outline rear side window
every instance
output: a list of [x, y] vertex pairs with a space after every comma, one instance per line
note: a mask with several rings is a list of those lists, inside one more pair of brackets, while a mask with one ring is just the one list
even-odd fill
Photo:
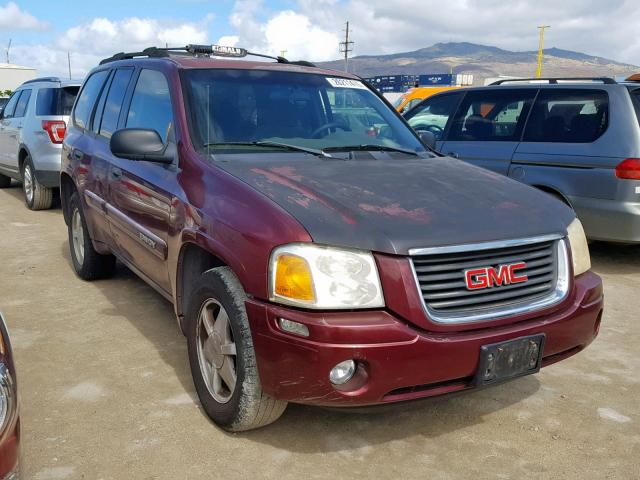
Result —
[[419, 132], [426, 131], [432, 132], [438, 141], [442, 139], [444, 130], [450, 117], [453, 115], [460, 98], [460, 94], [451, 94], [453, 95], [436, 96], [425, 101], [421, 106], [417, 107], [407, 115], [407, 119], [410, 126], [415, 130]]
[[126, 128], [143, 128], [156, 130], [164, 141], [166, 141], [173, 120], [171, 102], [168, 83], [164, 75], [159, 71], [143, 69], [140, 74], [134, 91], [129, 110], [126, 123]]
[[109, 139], [115, 131], [118, 125], [118, 121], [122, 105], [127, 88], [133, 72], [133, 69], [118, 69], [115, 74], [111, 83], [108, 94], [105, 101], [101, 124], [100, 125], [99, 134]]
[[76, 126], [83, 128], [87, 128], [89, 124], [90, 120], [96, 100], [109, 73], [106, 69], [95, 73], [88, 78], [83, 87], [75, 107], [73, 114], [73, 119]]
[[526, 129], [523, 140], [530, 142], [587, 143], [593, 142], [603, 134], [607, 127], [609, 103], [607, 94], [604, 90], [576, 89], [542, 89], [532, 110]]
[[14, 116], [15, 118], [19, 118], [24, 117], [27, 111], [31, 94], [31, 90], [29, 89], [27, 90], [23, 90], [21, 95], [16, 105]]
[[65, 116], [70, 114], [79, 89], [78, 85], [73, 87], [53, 88], [43, 88], [39, 89], [36, 100], [36, 116]]
[[634, 108], [638, 122], [640, 123], [640, 89], [636, 89], [634, 90], [630, 90], [630, 94], [634, 105]]
[[521, 136], [525, 121], [531, 107], [536, 91], [532, 89], [520, 90], [506, 89], [502, 90], [475, 91], [467, 93], [456, 113], [447, 140], [460, 141], [519, 141]]
[[12, 118], [19, 98], [21, 95], [22, 91], [18, 91], [13, 93], [5, 107], [3, 114], [3, 118]]

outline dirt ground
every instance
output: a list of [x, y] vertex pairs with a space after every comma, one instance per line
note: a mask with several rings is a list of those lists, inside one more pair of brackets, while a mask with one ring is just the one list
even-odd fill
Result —
[[70, 265], [66, 230], [60, 209], [33, 213], [25, 208], [19, 186], [0, 191], [0, 307], [7, 318], [16, 356], [21, 401], [23, 478], [30, 480], [89, 479], [201, 479], [267, 478], [290, 479], [332, 478], [472, 479], [640, 479], [640, 248], [596, 244], [592, 246], [593, 266], [605, 279], [606, 305], [600, 336], [587, 350], [538, 374], [490, 389], [452, 398], [422, 401], [380, 408], [362, 414], [291, 405], [278, 422], [259, 431], [229, 435], [213, 425], [198, 406], [188, 366], [185, 341], [176, 324], [170, 304], [122, 266], [114, 279], [87, 284], [75, 276]]

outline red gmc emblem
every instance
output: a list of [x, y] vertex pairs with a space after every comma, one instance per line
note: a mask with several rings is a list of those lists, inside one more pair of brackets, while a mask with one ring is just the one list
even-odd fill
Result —
[[489, 288], [499, 286], [526, 282], [529, 277], [525, 274], [518, 275], [518, 271], [523, 269], [527, 266], [525, 262], [513, 263], [515, 264], [502, 265], [497, 268], [491, 267], [483, 267], [475, 269], [465, 270], [465, 276], [466, 288], [470, 290]]

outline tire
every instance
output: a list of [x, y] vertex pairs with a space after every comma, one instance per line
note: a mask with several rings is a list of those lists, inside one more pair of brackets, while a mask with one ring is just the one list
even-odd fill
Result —
[[7, 176], [0, 174], [0, 189], [9, 188], [11, 184], [11, 178]]
[[88, 281], [110, 277], [114, 272], [116, 258], [112, 255], [103, 255], [98, 253], [94, 248], [87, 227], [83, 211], [78, 193], [74, 192], [70, 198], [68, 207], [70, 214], [68, 228], [68, 233], [70, 253], [75, 272], [81, 278]]
[[30, 156], [27, 155], [23, 163], [22, 177], [23, 181], [23, 189], [25, 196], [25, 201], [28, 208], [32, 210], [45, 210], [51, 208], [53, 201], [53, 189], [42, 185], [38, 181], [35, 175], [35, 171]]
[[[204, 410], [217, 425], [226, 430], [236, 432], [260, 428], [277, 420], [285, 410], [287, 402], [275, 399], [262, 392], [250, 329], [245, 307], [246, 294], [236, 276], [229, 267], [219, 267], [207, 271], [200, 276], [188, 298], [186, 323], [189, 358], [194, 384]], [[225, 379], [230, 377], [229, 367], [233, 370], [235, 385], [231, 387]]]

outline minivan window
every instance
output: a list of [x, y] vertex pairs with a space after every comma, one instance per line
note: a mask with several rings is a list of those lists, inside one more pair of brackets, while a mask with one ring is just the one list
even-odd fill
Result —
[[31, 94], [31, 89], [22, 90], [22, 94], [19, 99], [16, 106], [14, 114], [14, 118], [19, 118], [24, 117], [28, 108], [30, 98]]
[[39, 88], [36, 99], [36, 116], [66, 116], [70, 114], [76, 97], [80, 87], [78, 86], [71, 86], [69, 87]]
[[85, 83], [76, 104], [73, 114], [74, 123], [81, 128], [88, 128], [91, 116], [98, 96], [109, 73], [109, 70], [102, 70], [91, 75]]
[[533, 108], [527, 125], [523, 140], [530, 142], [585, 143], [593, 142], [603, 134], [607, 127], [608, 121], [608, 94], [603, 90], [577, 89], [554, 89], [541, 89]]
[[152, 129], [156, 131], [165, 142], [167, 138], [173, 121], [172, 109], [168, 83], [164, 75], [160, 72], [155, 70], [143, 69], [140, 73], [135, 88], [127, 116], [126, 125], [127, 128], [141, 128]]
[[189, 104], [191, 134], [195, 147], [215, 153], [220, 150], [230, 153], [239, 153], [248, 151], [265, 151], [264, 142], [286, 144], [295, 148], [329, 149], [334, 151], [360, 149], [380, 150], [399, 149], [421, 152], [426, 151], [415, 135], [389, 106], [359, 80], [329, 77], [322, 75], [286, 71], [194, 69], [184, 71], [185, 88]]
[[22, 91], [18, 91], [13, 93], [5, 107], [3, 114], [3, 118], [12, 118], [19, 98], [21, 95]]
[[118, 121], [122, 105], [127, 88], [133, 72], [133, 69], [118, 69], [115, 74], [111, 83], [106, 99], [99, 131], [99, 135], [109, 138], [115, 131], [118, 125]]
[[472, 91], [466, 94], [454, 118], [447, 140], [464, 141], [519, 141], [525, 121], [536, 93], [533, 89], [520, 90], [506, 89], [502, 90]]
[[428, 131], [433, 133], [438, 141], [442, 139], [444, 130], [450, 117], [454, 112], [458, 103], [460, 98], [460, 94], [451, 94], [447, 95], [433, 97], [427, 100], [408, 114], [407, 121], [412, 128], [417, 131]]

